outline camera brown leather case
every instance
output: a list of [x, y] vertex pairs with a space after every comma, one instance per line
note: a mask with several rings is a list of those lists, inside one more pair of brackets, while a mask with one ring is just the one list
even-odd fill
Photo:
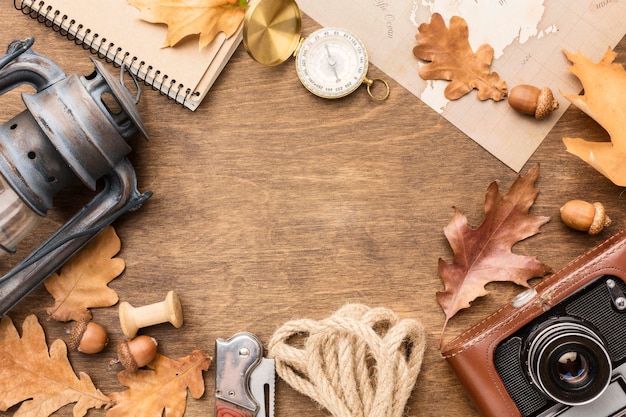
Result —
[[626, 230], [623, 230], [574, 260], [553, 275], [544, 279], [534, 287], [538, 293], [526, 300], [518, 299], [506, 305], [447, 344], [441, 352], [458, 377], [483, 416], [492, 417], [521, 416], [520, 412], [509, 395], [494, 365], [494, 351], [500, 342], [574, 292], [603, 275], [612, 275], [626, 282]]

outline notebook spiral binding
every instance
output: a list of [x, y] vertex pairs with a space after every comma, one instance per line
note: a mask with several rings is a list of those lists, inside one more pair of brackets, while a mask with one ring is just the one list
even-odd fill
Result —
[[120, 47], [116, 48], [114, 43], [107, 43], [106, 38], [100, 37], [98, 33], [94, 33], [88, 28], [72, 19], [68, 21], [69, 17], [58, 10], [54, 10], [42, 0], [35, 0], [29, 5], [25, 4], [24, 0], [14, 0], [14, 8], [34, 19], [82, 47], [106, 62], [118, 68], [123, 65], [127, 67], [129, 71], [146, 85], [184, 106], [186, 101], [192, 96], [198, 96], [200, 92], [192, 92], [190, 88], [185, 88], [183, 84], [176, 85], [176, 80], [171, 78], [166, 74], [161, 74], [161, 71], [143, 61], [137, 62], [138, 58], [124, 51]]

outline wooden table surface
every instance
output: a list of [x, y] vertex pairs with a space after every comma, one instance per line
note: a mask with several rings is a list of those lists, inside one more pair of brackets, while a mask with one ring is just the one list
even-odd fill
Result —
[[[141, 191], [150, 190], [155, 194], [140, 210], [125, 215], [113, 224], [123, 244], [119, 256], [127, 262], [125, 272], [110, 284], [123, 301], [139, 306], [161, 301], [168, 290], [176, 290], [183, 304], [185, 325], [177, 330], [167, 323], [140, 331], [158, 339], [160, 352], [176, 359], [200, 348], [214, 355], [215, 338], [226, 338], [239, 331], [253, 331], [265, 344], [280, 325], [296, 318], [324, 319], [346, 303], [388, 307], [404, 317], [421, 320], [428, 335], [424, 363], [408, 405], [407, 416], [479, 415], [436, 347], [444, 316], [434, 294], [444, 287], [437, 271], [438, 258], [452, 261], [452, 252], [442, 231], [458, 206], [468, 217], [471, 226], [478, 226], [483, 218], [485, 192], [491, 182], [498, 180], [503, 193], [519, 176], [392, 80], [389, 100], [378, 104], [368, 97], [364, 88], [345, 98], [333, 101], [313, 97], [300, 85], [292, 63], [268, 69], [250, 59], [241, 45], [201, 106], [194, 113], [146, 88], [138, 106], [151, 140], [133, 139], [131, 156]], [[540, 163], [539, 195], [530, 213], [553, 217], [540, 234], [516, 245], [513, 252], [536, 256], [555, 270], [626, 225], [623, 191], [573, 155], [567, 154], [561, 140], [566, 135], [606, 141], [608, 134], [580, 110], [570, 107], [523, 169], [524, 176], [530, 167]], [[89, 52], [18, 12], [7, 1], [0, 9], [0, 46], [32, 35], [36, 38], [34, 49], [55, 61], [68, 74], [88, 75], [93, 69]], [[559, 207], [571, 198], [603, 202], [614, 222], [609, 229], [594, 237], [566, 228], [559, 218]], [[488, 284], [491, 293], [451, 319], [444, 337], [447, 342], [523, 290], [512, 283]], [[9, 313], [19, 330], [26, 315], [37, 314], [50, 342], [65, 337], [68, 325], [49, 320], [45, 309], [53, 304], [53, 298], [40, 286]], [[78, 185], [58, 196], [53, 211], [19, 249], [22, 254], [66, 221], [89, 192]], [[125, 389], [116, 381], [116, 370], [106, 369], [116, 343], [111, 343], [103, 353], [93, 356], [70, 353], [73, 369], [89, 373], [97, 387], [107, 394]], [[276, 417], [330, 415], [279, 379], [276, 394]], [[206, 393], [200, 400], [188, 399], [187, 417], [213, 415], [214, 365], [205, 374]], [[123, 339], [115, 307], [92, 310], [95, 318], [108, 328], [113, 342]], [[3, 97], [2, 123], [24, 109], [18, 95], [14, 91]], [[626, 40], [617, 47], [619, 63], [626, 62]], [[17, 259], [5, 255], [0, 261], [7, 270]], [[305, 16], [305, 34], [318, 26]], [[369, 76], [389, 78], [373, 67]], [[55, 414], [71, 416], [70, 405]], [[104, 416], [104, 410], [91, 410], [88, 416]]]

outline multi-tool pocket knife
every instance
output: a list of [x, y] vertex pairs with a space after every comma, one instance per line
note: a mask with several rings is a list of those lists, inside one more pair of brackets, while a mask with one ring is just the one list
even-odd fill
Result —
[[252, 333], [244, 332], [233, 335], [229, 340], [216, 339], [215, 384], [215, 417], [274, 417], [275, 382], [275, 366], [274, 359], [263, 358], [263, 346], [259, 339]]

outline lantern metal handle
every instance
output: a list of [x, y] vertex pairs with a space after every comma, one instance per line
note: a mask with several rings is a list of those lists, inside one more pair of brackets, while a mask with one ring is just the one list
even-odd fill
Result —
[[28, 38], [21, 41], [20, 40], [12, 42], [8, 47], [7, 53], [2, 57], [0, 59], [0, 70], [18, 56], [25, 52], [29, 50], [34, 43], [34, 38]]
[[74, 254], [89, 242], [101, 230], [127, 211], [139, 208], [143, 202], [151, 196], [151, 192], [140, 193], [137, 188], [136, 175], [130, 162], [125, 158], [115, 169], [104, 177], [105, 183], [104, 188], [84, 207], [60, 229], [53, 234], [18, 265], [0, 279], [0, 316], [5, 314], [39, 285], [50, 275], [57, 270]]
[[7, 54], [0, 58], [0, 94], [3, 94], [23, 84], [31, 84], [38, 92], [47, 88], [57, 82], [67, 78], [63, 70], [47, 57], [32, 52], [30, 48], [34, 42], [34, 38], [27, 38], [26, 40], [14, 41], [8, 46]]

